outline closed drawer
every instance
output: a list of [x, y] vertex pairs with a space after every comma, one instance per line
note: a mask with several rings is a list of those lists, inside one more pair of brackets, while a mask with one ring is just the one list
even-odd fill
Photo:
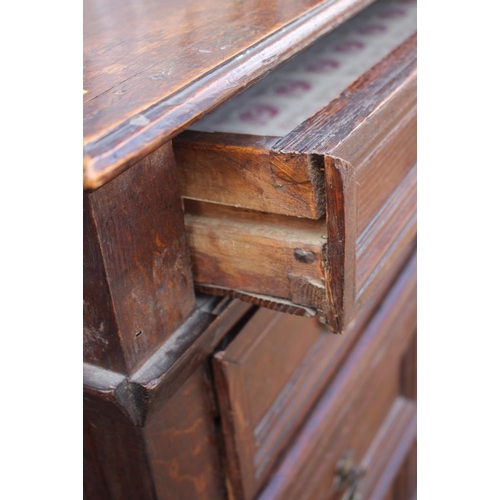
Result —
[[[377, 342], [385, 342], [395, 324], [410, 317], [414, 307], [411, 295], [414, 285], [412, 275], [406, 273], [403, 285], [400, 278], [393, 286], [392, 291], [374, 317], [373, 310], [376, 302], [365, 307], [360, 315], [349, 326], [345, 336], [332, 336], [316, 319], [298, 317], [263, 309], [259, 310], [225, 349], [215, 354], [213, 361], [217, 395], [221, 415], [231, 490], [236, 498], [251, 498], [267, 479], [278, 458], [287, 446], [308, 412], [359, 338], [362, 343], [367, 334], [377, 336]], [[358, 391], [358, 367], [353, 365], [347, 376], [352, 378], [354, 385], [349, 381], [347, 391]], [[387, 388], [389, 400], [397, 393], [398, 376], [394, 376]], [[360, 365], [369, 370], [369, 357], [373, 352], [363, 351]]]
[[[401, 380], [401, 369], [402, 361], [416, 327], [416, 267], [414, 257], [394, 285], [354, 346], [291, 445], [271, 478], [257, 496], [262, 499], [315, 499], [341, 498], [345, 484], [339, 483], [338, 469], [342, 459], [349, 454], [354, 462], [366, 471], [366, 494], [383, 490], [376, 480], [382, 472], [397, 469], [388, 457], [392, 457], [404, 439], [409, 451], [414, 440], [414, 403], [402, 395]], [[377, 438], [378, 433], [389, 433], [397, 428], [397, 436], [387, 448], [386, 440]], [[398, 454], [404, 459], [405, 451]]]
[[[398, 397], [394, 403], [361, 461], [357, 463], [353, 460], [351, 450], [345, 453], [338, 463], [333, 484], [333, 499], [338, 500], [350, 499], [365, 500], [409, 500], [414, 492], [415, 486], [410, 490], [405, 476], [414, 471], [407, 470], [409, 465], [417, 465], [412, 462], [416, 440], [416, 403], [403, 397]], [[317, 492], [310, 498], [331, 498], [330, 474], [327, 474], [322, 490], [324, 494]]]
[[357, 490], [363, 500], [410, 500], [416, 489], [416, 446], [417, 414], [416, 403], [404, 397], [399, 397], [394, 404], [384, 422], [359, 465], [359, 469], [363, 476], [361, 480], [345, 489]]
[[237, 498], [251, 498], [267, 477], [270, 470], [311, 407], [359, 333], [360, 329], [349, 328], [345, 336], [333, 336], [314, 318], [302, 318], [261, 308], [252, 318], [226, 349], [215, 354], [213, 363], [218, 401], [221, 414], [231, 489]]
[[[205, 131], [189, 131], [174, 140], [174, 150], [179, 168], [185, 211], [185, 220], [192, 257], [194, 277], [199, 289], [207, 293], [231, 295], [279, 310], [306, 315], [316, 314], [336, 332], [341, 332], [383, 278], [384, 273], [410, 245], [416, 234], [416, 35], [412, 35], [411, 22], [398, 29], [398, 23], [415, 8], [392, 1], [378, 2], [342, 27], [318, 48], [314, 46], [296, 60], [280, 68], [269, 84], [264, 80], [258, 84], [265, 93], [267, 88], [289, 93], [287, 112], [294, 108], [293, 96], [301, 87], [293, 68], [312, 68], [312, 73], [348, 66], [346, 75], [327, 74], [333, 89], [330, 102], [315, 110], [308, 110], [312, 115], [283, 136], [269, 135], [281, 131], [255, 119], [247, 134], [233, 123], [231, 118], [241, 105], [245, 117], [246, 98], [229, 104], [230, 112], [218, 118], [209, 117], [196, 125]], [[392, 32], [391, 43], [398, 41], [396, 48], [381, 60], [383, 49], [371, 47], [370, 41], [379, 29]], [[250, 88], [250, 102], [271, 114], [268, 94], [265, 106]], [[279, 87], [280, 77], [291, 72], [292, 82]], [[234, 128], [238, 133], [220, 132], [224, 127]], [[353, 83], [358, 71], [367, 67], [364, 73]], [[323, 90], [328, 87], [324, 82], [316, 85]], [[328, 49], [332, 54], [330, 60], [324, 55]], [[355, 64], [359, 56], [364, 62]]]

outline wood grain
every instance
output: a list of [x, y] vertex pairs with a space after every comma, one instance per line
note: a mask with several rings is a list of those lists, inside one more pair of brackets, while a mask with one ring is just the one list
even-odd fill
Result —
[[136, 427], [122, 415], [117, 415], [112, 419], [97, 412], [84, 409], [84, 465], [83, 469], [84, 489], [84, 499], [89, 500], [121, 500], [125, 498], [129, 498], [130, 492], [137, 492], [144, 500], [154, 500], [156, 497], [145, 445], [141, 433], [141, 429]]
[[400, 362], [416, 324], [416, 274], [415, 257], [407, 266], [383, 301], [358, 342], [317, 405], [269, 482], [258, 495], [259, 499], [331, 498], [333, 478], [338, 460], [350, 447], [354, 450], [356, 462], [361, 460], [400, 391], [399, 380]]
[[87, 0], [84, 5], [84, 88], [87, 92], [84, 97], [84, 186], [89, 189], [96, 189], [166, 142], [199, 117], [254, 82], [373, 1], [369, 0], [301, 0], [297, 2], [270, 1], [233, 2], [228, 0], [211, 0], [202, 3], [189, 0], [180, 4], [172, 1], [149, 0], [107, 1]]
[[[181, 168], [185, 192], [196, 189], [200, 198], [233, 206], [222, 207], [215, 204], [185, 200], [186, 222], [196, 283], [207, 293], [229, 294], [283, 311], [308, 314], [307, 308], [315, 310], [334, 332], [341, 333], [363, 304], [375, 291], [394, 264], [408, 254], [416, 235], [416, 36], [412, 36], [350, 86], [337, 98], [273, 146], [269, 153], [273, 159], [302, 158], [302, 169], [297, 171], [307, 189], [302, 205], [306, 210], [298, 215], [299, 203], [288, 203], [280, 196], [262, 195], [263, 189], [255, 180], [267, 179], [267, 189], [271, 189], [269, 159], [266, 154], [272, 138], [201, 133], [189, 134], [179, 142], [185, 162]], [[314, 221], [277, 215], [276, 212], [311, 218], [311, 191], [317, 199], [326, 199], [326, 216]], [[310, 255], [299, 266], [292, 257], [297, 249]], [[304, 168], [315, 163], [316, 181]], [[324, 170], [324, 190], [311, 190], [323, 177]], [[216, 183], [218, 194], [211, 196], [212, 189], [202, 189]], [[236, 206], [258, 208], [272, 213], [251, 211]], [[195, 165], [202, 175], [198, 178], [188, 165]], [[208, 147], [210, 161], [204, 165]], [[217, 161], [222, 153], [224, 161]]]
[[[322, 306], [324, 291], [321, 281], [323, 276], [322, 265], [323, 248], [326, 243], [325, 223], [321, 220], [316, 221], [236, 209], [232, 207], [200, 202], [192, 200], [185, 200], [185, 221], [195, 279], [198, 283], [262, 294], [287, 299], [300, 305], [318, 309]], [[294, 287], [296, 276], [303, 277], [304, 281], [300, 290]]]
[[84, 446], [84, 499], [89, 500], [118, 500], [129, 497], [131, 492], [136, 492], [140, 498], [147, 500], [156, 498], [153, 481], [141, 428], [136, 425], [135, 412], [135, 405], [124, 376], [96, 367], [86, 366], [84, 372], [84, 396], [83, 400], [84, 432], [83, 440]]
[[[224, 475], [222, 468], [222, 454], [218, 444], [218, 431], [216, 425], [216, 409], [211, 391], [210, 381], [207, 377], [207, 363], [199, 366], [173, 396], [157, 407], [149, 417], [144, 428], [144, 440], [158, 499], [174, 498], [181, 500], [199, 499], [204, 500], [221, 499], [225, 497]], [[133, 498], [142, 498], [135, 494]]]
[[325, 213], [325, 200], [323, 175], [318, 164], [311, 155], [301, 154], [275, 154], [271, 148], [279, 139], [275, 137], [253, 136], [238, 134], [216, 133], [205, 133], [186, 131], [173, 142], [175, 156], [179, 171], [181, 194], [187, 198], [273, 213], [318, 219]]
[[[337, 331], [342, 331], [369, 294], [375, 287], [399, 252], [404, 252], [410, 240], [415, 237], [416, 223], [396, 229], [384, 217], [384, 208], [396, 190], [402, 191], [401, 183], [416, 161], [415, 107], [416, 93], [416, 35], [414, 35], [362, 76], [336, 99], [276, 144], [273, 149], [285, 153], [307, 153], [324, 156], [327, 206], [328, 254], [325, 268], [327, 297], [331, 308], [326, 310], [328, 323]], [[370, 245], [365, 246], [371, 250], [371, 274], [360, 279], [358, 256], [363, 245], [356, 241], [360, 231], [369, 227], [374, 234]], [[394, 245], [383, 248], [377, 241], [375, 234], [394, 237]], [[408, 217], [415, 214], [415, 206], [400, 207]], [[399, 204], [405, 201], [400, 197]]]
[[207, 358], [219, 343], [247, 314], [251, 313], [253, 309], [250, 304], [226, 298], [214, 308], [207, 311], [199, 309], [173, 334], [171, 338], [156, 351], [130, 378], [130, 384], [140, 410], [140, 420], [144, 423], [157, 406], [161, 406], [163, 401], [171, 397], [200, 364], [205, 362]]
[[416, 500], [417, 486], [417, 443], [415, 441], [402, 466], [393, 486], [393, 496], [392, 500], [405, 500], [409, 498], [412, 500]]
[[371, 295], [382, 277], [392, 266], [398, 255], [405, 252], [409, 243], [415, 240], [417, 229], [417, 169], [414, 165], [403, 181], [392, 194], [368, 227], [358, 238], [356, 244], [356, 272], [355, 277], [356, 307], [360, 307], [364, 300]]
[[[416, 169], [412, 169], [403, 182], [388, 200], [367, 230], [354, 242], [355, 230], [352, 213], [344, 217], [341, 207], [337, 207], [329, 223], [247, 211], [198, 202], [186, 201], [186, 223], [194, 276], [199, 288], [208, 293], [236, 296], [253, 303], [274, 309], [301, 315], [314, 315], [315, 309], [336, 333], [342, 332], [348, 323], [378, 289], [386, 276], [398, 268], [411, 251], [416, 233]], [[341, 177], [330, 181], [337, 187], [346, 186], [343, 197], [350, 201], [347, 205], [352, 212], [356, 208], [354, 182], [344, 183]], [[310, 262], [297, 260], [297, 248], [305, 255], [311, 255]], [[333, 174], [341, 172], [337, 167], [327, 170]], [[329, 193], [339, 193], [332, 189]]]
[[353, 316], [352, 311], [354, 307], [355, 295], [356, 243], [354, 229], [356, 223], [357, 197], [357, 188], [352, 167], [348, 162], [338, 158], [326, 157], [325, 162], [325, 184], [327, 203], [326, 223], [328, 244], [326, 248], [325, 265], [325, 274], [326, 296], [325, 310], [326, 322], [330, 325], [334, 332], [342, 333], [350, 320]]
[[199, 298], [197, 311], [145, 365], [130, 377], [84, 363], [84, 468], [85, 498], [92, 500], [120, 500], [126, 498], [156, 499], [167, 498], [175, 491], [175, 498], [225, 498], [225, 492], [217, 414], [210, 373], [208, 355], [239, 322], [246, 320], [246, 314], [253, 308], [247, 304], [229, 299]]
[[195, 301], [190, 263], [171, 145], [167, 144], [123, 175], [99, 190], [85, 194], [84, 249], [84, 360], [122, 373], [131, 373], [155, 351], [186, 319], [194, 309]]
[[[84, 481], [85, 498], [89, 500], [120, 500], [128, 498], [137, 498], [148, 500], [167, 498], [175, 491], [175, 498], [188, 500], [194, 498], [207, 499], [224, 498], [225, 492], [216, 421], [216, 409], [207, 376], [207, 360], [205, 359], [173, 394], [154, 409], [145, 422], [134, 422], [126, 413], [119, 400], [120, 384], [127, 383], [123, 376], [101, 369], [99, 376], [92, 374], [92, 368], [84, 378]], [[133, 390], [124, 389], [131, 398], [130, 404], [135, 404]]]
[[[380, 297], [414, 246], [415, 82], [413, 40], [406, 44], [283, 142], [275, 138], [221, 137], [186, 137], [185, 149], [175, 154], [200, 172], [191, 197], [203, 199], [204, 189], [228, 207], [186, 201], [187, 226], [200, 228], [202, 244], [191, 245], [196, 273], [205, 273], [205, 285], [256, 303], [308, 315], [316, 313], [341, 332], [352, 318], [345, 336], [331, 339], [314, 320], [272, 313], [239, 301], [199, 298], [196, 305], [173, 154], [169, 140], [196, 119], [258, 79], [373, 0], [306, 0], [283, 2], [209, 0], [203, 3], [144, 0], [88, 1], [85, 5], [84, 187], [92, 191], [84, 194], [85, 297], [85, 361], [84, 385], [84, 425], [85, 499], [229, 498], [330, 498], [336, 461], [346, 447], [354, 447], [357, 460], [373, 451], [371, 482], [365, 487], [377, 498], [411, 494], [415, 489], [415, 452], [407, 453], [406, 410], [387, 415], [401, 400], [398, 396], [416, 397], [414, 346], [406, 351], [414, 324], [414, 258], [382, 303]], [[249, 211], [236, 209], [241, 195], [230, 190], [235, 183], [253, 194]], [[208, 358], [216, 348], [223, 350], [215, 356], [215, 386]], [[198, 164], [199, 154], [212, 155], [210, 164]], [[378, 434], [387, 437], [387, 445], [376, 446]], [[264, 289], [277, 297], [258, 295]], [[404, 408], [415, 407], [405, 399]], [[219, 427], [220, 409], [224, 434]]]
[[[231, 482], [231, 490], [240, 498], [251, 498], [269, 477], [271, 470], [317, 398], [345, 358], [350, 349], [362, 333], [381, 297], [375, 295], [349, 326], [345, 335], [332, 337], [315, 319], [296, 318], [288, 314], [277, 313], [264, 309], [259, 309], [228, 347], [215, 355], [213, 362], [220, 411], [228, 460], [228, 470]], [[382, 293], [390, 286], [388, 282]]]
[[83, 250], [84, 256], [83, 273], [84, 277], [83, 300], [84, 329], [83, 336], [83, 360], [123, 373], [127, 371], [124, 354], [121, 344], [119, 329], [113, 309], [113, 302], [107, 277], [99, 240], [99, 236], [95, 221], [93, 216], [89, 197], [84, 194], [83, 207]]
[[323, 156], [341, 159], [353, 166], [360, 189], [360, 205], [358, 209], [358, 233], [362, 232], [385, 202], [388, 193], [395, 189], [416, 161], [416, 38], [413, 36], [347, 88], [341, 95], [283, 138], [223, 133], [185, 132], [173, 141], [181, 179], [181, 191], [185, 197], [268, 212], [316, 219], [324, 214]]
[[[379, 142], [390, 134], [408, 112], [412, 112], [415, 101], [417, 34], [408, 39], [364, 74], [327, 105], [278, 142], [274, 147], [276, 152], [304, 152], [342, 158], [356, 167], [360, 160], [372, 154]], [[376, 124], [383, 127], [371, 127]]]
[[394, 500], [401, 500], [408, 499], [413, 490], [408, 491], [406, 495], [400, 495], [393, 486], [402, 471], [406, 472], [405, 468], [416, 438], [417, 424], [416, 403], [400, 396], [396, 401], [361, 462], [360, 467], [368, 472], [361, 483], [360, 493], [363, 498], [370, 500], [383, 500], [390, 491]]
[[406, 398], [417, 401], [417, 333], [415, 332], [407, 352], [403, 361], [401, 375], [401, 392]]

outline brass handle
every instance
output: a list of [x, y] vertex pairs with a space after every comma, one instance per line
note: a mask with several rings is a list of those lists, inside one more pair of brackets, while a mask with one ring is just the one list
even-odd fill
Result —
[[333, 486], [334, 493], [344, 491], [341, 500], [361, 500], [361, 494], [360, 490], [361, 486], [361, 482], [366, 472], [366, 471], [354, 463], [353, 452], [352, 450], [348, 450], [340, 459], [337, 465]]

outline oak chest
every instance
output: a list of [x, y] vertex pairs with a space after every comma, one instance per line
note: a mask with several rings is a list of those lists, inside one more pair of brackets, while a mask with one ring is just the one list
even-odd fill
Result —
[[298, 2], [239, 2], [219, 0], [178, 5], [157, 0], [95, 3], [85, 0], [84, 143], [84, 485], [86, 499], [376, 499], [409, 500], [416, 497], [416, 5], [408, 0], [302, 0]]

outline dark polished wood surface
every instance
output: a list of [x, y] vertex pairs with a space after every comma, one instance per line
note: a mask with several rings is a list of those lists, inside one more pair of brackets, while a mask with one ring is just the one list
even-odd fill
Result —
[[[331, 500], [345, 494], [333, 490], [342, 456], [351, 449], [355, 470], [366, 471], [364, 492], [369, 499], [414, 500], [416, 461], [414, 415], [416, 394], [415, 291], [414, 220], [414, 163], [408, 160], [414, 144], [413, 79], [388, 78], [374, 70], [358, 81], [352, 92], [307, 120], [299, 133], [278, 141], [283, 151], [302, 151], [325, 160], [316, 166], [327, 170], [324, 190], [328, 203], [309, 204], [315, 219], [260, 213], [270, 227], [274, 217], [292, 222], [273, 228], [274, 242], [282, 246], [290, 239], [289, 230], [320, 223], [319, 247], [333, 239], [335, 226], [339, 243], [329, 254], [316, 253], [334, 263], [327, 278], [349, 284], [334, 290], [340, 306], [354, 319], [344, 337], [321, 333], [317, 323], [310, 338], [293, 329], [316, 321], [275, 313], [256, 306], [268, 306], [268, 299], [254, 292], [251, 302], [194, 294], [191, 256], [186, 238], [185, 220], [189, 220], [189, 200], [182, 201], [177, 179], [177, 161], [170, 140], [191, 123], [240, 92], [374, 0], [209, 0], [205, 2], [161, 0], [85, 0], [84, 152], [85, 212], [84, 488], [85, 500], [268, 498]], [[320, 293], [304, 294], [302, 276], [290, 272], [289, 292], [306, 298], [301, 313], [308, 314]], [[294, 265], [319, 265], [301, 245], [292, 245]], [[267, 281], [279, 286], [278, 252], [271, 253]], [[217, 219], [213, 236], [233, 252], [235, 238], [225, 237]], [[263, 258], [248, 261], [249, 253], [239, 252], [240, 266], [267, 268]], [[344, 177], [332, 175], [338, 158], [349, 171]], [[400, 57], [393, 65], [406, 76], [409, 62]], [[282, 318], [282, 326], [266, 325], [274, 317]], [[260, 224], [252, 211], [248, 210], [249, 223]], [[215, 214], [228, 208], [208, 203]], [[335, 198], [334, 183], [340, 182], [341, 196]], [[232, 391], [226, 390], [234, 380], [243, 384]], [[338, 121], [340, 134], [328, 134]], [[207, 258], [207, 269], [218, 263]]]
[[[324, 500], [341, 499], [333, 495], [332, 486], [338, 461], [346, 450], [353, 449], [355, 464], [361, 461], [394, 403], [401, 393], [400, 378], [400, 367], [416, 327], [416, 255], [414, 253], [407, 265], [383, 300], [347, 359], [336, 373], [332, 382], [315, 407], [270, 480], [257, 496], [258, 500], [300, 500], [305, 499]], [[366, 498], [384, 498], [379, 496]]]
[[190, 262], [184, 228], [182, 211], [171, 144], [166, 144], [100, 190], [84, 194], [84, 361], [109, 369], [128, 374], [133, 372], [151, 355], [185, 322], [196, 307]]
[[255, 81], [374, 0], [300, 0], [293, 2], [281, 0], [216, 0], [175, 2], [171, 0], [84, 0], [84, 186], [90, 189], [97, 188], [174, 136], [200, 116]]

